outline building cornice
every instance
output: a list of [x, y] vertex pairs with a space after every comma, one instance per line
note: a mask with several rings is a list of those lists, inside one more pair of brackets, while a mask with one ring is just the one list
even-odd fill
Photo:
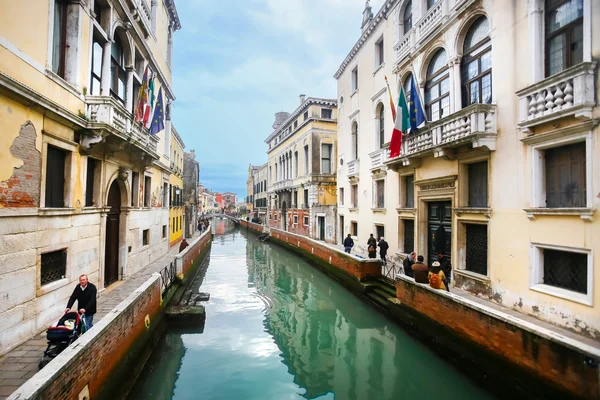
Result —
[[165, 5], [168, 11], [170, 19], [173, 24], [173, 30], [175, 31], [181, 29], [181, 24], [178, 15], [174, 0], [165, 0]]
[[[310, 105], [322, 105], [337, 108], [337, 100], [332, 99], [313, 98], [311, 97], [307, 99], [292, 113], [290, 115], [277, 129], [273, 131], [265, 141], [267, 143], [280, 133], [286, 129], [293, 121], [297, 119], [299, 115], [305, 111]], [[302, 123], [296, 130], [299, 130], [303, 125]], [[293, 135], [294, 131], [290, 134]]]
[[388, 16], [387, 14], [390, 9], [392, 9], [399, 0], [387, 0], [382, 6], [379, 11], [362, 34], [340, 66], [334, 76], [335, 79], [339, 79], [342, 74], [366, 42], [372, 35], [375, 32], [379, 25], [383, 20], [387, 20]]
[[173, 125], [172, 123], [171, 128], [171, 132], [176, 139], [179, 143], [183, 149], [185, 149], [185, 145], [182, 139]]

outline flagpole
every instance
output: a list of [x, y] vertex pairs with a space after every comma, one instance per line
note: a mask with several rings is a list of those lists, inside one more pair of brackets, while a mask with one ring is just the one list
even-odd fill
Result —
[[396, 119], [396, 114], [395, 105], [393, 99], [393, 98], [389, 84], [388, 80], [387, 75], [384, 75], [390, 99], [390, 106], [393, 118], [394, 123]]

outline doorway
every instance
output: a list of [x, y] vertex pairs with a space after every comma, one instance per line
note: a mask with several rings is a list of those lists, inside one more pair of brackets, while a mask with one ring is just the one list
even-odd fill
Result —
[[121, 197], [121, 192], [116, 179], [110, 186], [108, 197], [108, 206], [111, 208], [107, 215], [106, 228], [105, 257], [104, 286], [106, 287], [118, 280], [119, 262], [118, 258], [119, 246], [119, 228]]
[[282, 204], [282, 218], [283, 230], [286, 231], [287, 231], [287, 206], [286, 201], [283, 201]]
[[438, 260], [437, 253], [443, 253], [451, 261], [452, 216], [452, 209], [451, 202], [434, 202], [428, 203], [428, 265], [432, 265], [433, 262]]
[[345, 239], [344, 226], [344, 216], [339, 216], [339, 226], [340, 240], [340, 244], [344, 244], [343, 243]]
[[324, 241], [325, 239], [325, 217], [323, 216], [319, 216], [318, 219], [319, 239], [320, 240]]

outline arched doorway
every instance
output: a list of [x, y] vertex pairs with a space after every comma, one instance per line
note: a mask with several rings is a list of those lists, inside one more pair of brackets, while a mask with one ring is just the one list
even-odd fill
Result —
[[115, 179], [110, 187], [108, 197], [108, 206], [111, 208], [107, 215], [106, 226], [105, 260], [104, 283], [105, 287], [118, 280], [119, 262], [119, 227], [121, 200], [121, 191], [119, 185]]

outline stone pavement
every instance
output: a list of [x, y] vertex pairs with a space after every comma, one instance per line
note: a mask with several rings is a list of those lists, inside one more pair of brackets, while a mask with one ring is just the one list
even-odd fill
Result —
[[[5, 399], [21, 385], [38, 372], [38, 364], [47, 346], [45, 330], [11, 351], [0, 357], [0, 400]], [[126, 280], [114, 284], [101, 294], [97, 302], [97, 313], [94, 318], [94, 322], [97, 322], [147, 280], [153, 273], [158, 272], [174, 260], [178, 252], [179, 244], [170, 249], [168, 253], [134, 274]], [[201, 235], [197, 232], [189, 241], [189, 243]]]

